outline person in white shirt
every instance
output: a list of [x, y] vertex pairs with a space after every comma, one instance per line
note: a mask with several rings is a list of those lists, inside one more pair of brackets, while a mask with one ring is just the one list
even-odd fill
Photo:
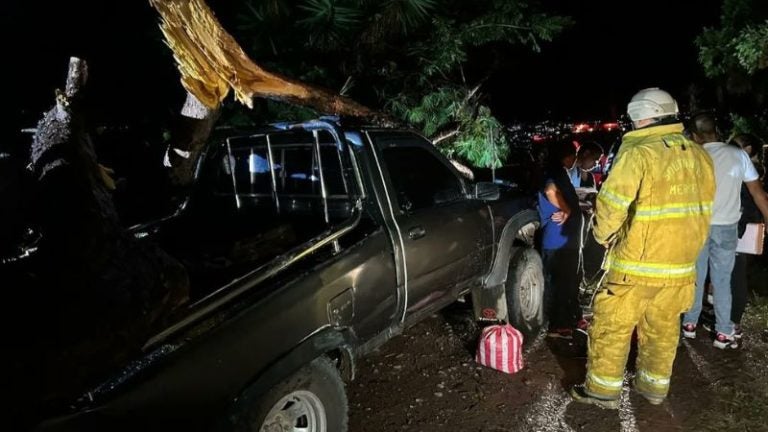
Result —
[[[749, 295], [747, 275], [748, 267], [747, 254], [737, 252], [734, 268], [731, 279], [732, 302], [731, 319], [734, 324], [737, 339], [741, 337], [742, 332], [741, 323]], [[762, 216], [751, 195], [745, 183], [741, 189], [741, 196], [742, 214], [738, 225], [739, 237], [743, 236], [747, 229], [748, 224], [762, 222]], [[741, 133], [734, 136], [729, 140], [729, 144], [742, 149], [749, 155], [759, 174], [762, 172], [754, 149], [762, 149], [762, 140], [753, 134]]]
[[714, 305], [716, 321], [714, 346], [721, 349], [738, 349], [737, 337], [731, 317], [732, 294], [731, 289], [731, 274], [733, 270], [738, 240], [738, 224], [741, 214], [740, 188], [745, 183], [762, 215], [768, 222], [768, 198], [759, 180], [759, 175], [748, 155], [741, 149], [722, 142], [716, 127], [716, 121], [712, 114], [704, 113], [693, 117], [690, 127], [693, 140], [702, 145], [712, 158], [715, 168], [716, 192], [712, 210], [712, 218], [709, 236], [697, 262], [696, 296], [691, 310], [683, 316], [683, 335], [687, 338], [696, 338], [696, 327], [702, 307], [702, 299], [708, 270], [713, 287]]

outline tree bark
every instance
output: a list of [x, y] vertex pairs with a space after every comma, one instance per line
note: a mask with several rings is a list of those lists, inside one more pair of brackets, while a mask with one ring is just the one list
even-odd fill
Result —
[[446, 132], [432, 139], [432, 143], [436, 146], [441, 142], [445, 140], [453, 137], [459, 134], [460, 130], [460, 128], [456, 128], [456, 129]]
[[174, 53], [182, 78], [183, 87], [208, 108], [216, 109], [232, 88], [240, 102], [251, 108], [253, 97], [261, 97], [310, 107], [322, 113], [346, 116], [367, 118], [378, 123], [392, 123], [387, 116], [340, 95], [264, 69], [249, 58], [230, 34], [226, 32], [203, 0], [149, 0], [150, 4], [158, 11], [162, 19], [161, 28], [168, 44]]
[[149, 0], [150, 4], [158, 11], [161, 17], [161, 29], [168, 45], [173, 52], [181, 75], [181, 82], [188, 93], [181, 120], [175, 132], [163, 163], [170, 168], [169, 177], [172, 186], [181, 187], [191, 184], [200, 154], [218, 118], [220, 104], [232, 89], [238, 101], [252, 108], [254, 96], [310, 107], [322, 113], [365, 118], [376, 124], [389, 125], [395, 124], [387, 115], [370, 109], [346, 97], [264, 69], [249, 58], [235, 40], [220, 24], [204, 0]]
[[165, 156], [164, 164], [169, 170], [168, 174], [171, 185], [175, 187], [184, 187], [189, 185], [193, 182], [195, 172], [200, 156], [219, 117], [219, 108], [211, 109], [198, 100], [193, 94], [187, 92], [187, 98], [181, 111], [181, 115], [176, 126]]
[[[38, 341], [46, 358], [36, 371], [45, 389], [53, 394], [70, 395], [101, 379], [115, 367], [135, 355], [151, 333], [157, 330], [188, 297], [188, 283], [184, 267], [152, 244], [137, 241], [122, 227], [101, 167], [98, 163], [85, 118], [82, 113], [82, 91], [88, 75], [85, 61], [72, 58], [65, 92], [57, 92], [56, 104], [38, 124], [31, 151], [31, 167], [34, 175], [35, 203], [31, 218], [39, 228], [41, 236], [37, 258], [39, 308], [49, 312], [40, 318], [46, 325], [45, 331], [31, 336], [30, 341]], [[19, 288], [35, 291], [27, 285]]]

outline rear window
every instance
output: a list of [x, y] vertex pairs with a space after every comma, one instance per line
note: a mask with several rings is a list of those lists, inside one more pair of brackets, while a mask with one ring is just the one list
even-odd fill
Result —
[[263, 264], [350, 220], [355, 214], [356, 183], [346, 180], [354, 177], [353, 173], [343, 171], [342, 166], [351, 169], [349, 150], [346, 146], [339, 149], [329, 133], [318, 133], [319, 146], [311, 132], [279, 132], [269, 136], [269, 146], [265, 135], [232, 138], [224, 142], [214, 157], [207, 160], [205, 168], [206, 183], [197, 197], [184, 232], [195, 231], [194, 242], [174, 251], [174, 255], [188, 266], [194, 297], [200, 297]]
[[328, 197], [345, 197], [349, 195], [346, 181], [341, 166], [341, 155], [335, 143], [322, 143], [318, 154], [314, 145], [309, 143], [271, 144], [272, 153], [271, 164], [268, 148], [264, 138], [253, 138], [245, 143], [240, 139], [236, 147], [230, 143], [231, 152], [225, 152], [222, 158], [217, 180], [219, 193], [236, 193], [240, 195], [271, 196], [274, 190], [278, 196], [303, 197], [321, 197], [323, 183]]

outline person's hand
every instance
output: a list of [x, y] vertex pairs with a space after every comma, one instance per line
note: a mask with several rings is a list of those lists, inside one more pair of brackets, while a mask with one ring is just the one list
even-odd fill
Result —
[[553, 213], [551, 217], [551, 220], [555, 222], [559, 225], [563, 225], [567, 220], [570, 216], [568, 214], [562, 211], [558, 211], [558, 212]]

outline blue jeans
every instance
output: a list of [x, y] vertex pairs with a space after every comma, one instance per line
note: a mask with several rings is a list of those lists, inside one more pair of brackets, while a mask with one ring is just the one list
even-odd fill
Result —
[[706, 278], [708, 269], [713, 288], [714, 305], [716, 321], [715, 331], [731, 336], [734, 332], [734, 328], [731, 318], [732, 295], [731, 286], [731, 275], [734, 267], [738, 237], [738, 228], [736, 223], [732, 225], [712, 225], [706, 243], [698, 258], [697, 265], [697, 276], [695, 298], [691, 310], [684, 315], [683, 323], [697, 324], [702, 308], [702, 304]]

